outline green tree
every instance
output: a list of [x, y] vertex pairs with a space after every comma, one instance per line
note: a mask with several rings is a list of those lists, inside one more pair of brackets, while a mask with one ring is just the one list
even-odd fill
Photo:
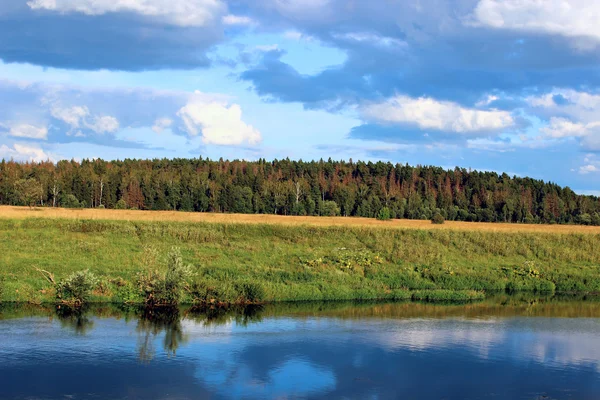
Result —
[[37, 180], [32, 178], [27, 179], [22, 179], [16, 182], [16, 190], [21, 203], [30, 207], [30, 208], [34, 206], [40, 200], [42, 193], [41, 187]]

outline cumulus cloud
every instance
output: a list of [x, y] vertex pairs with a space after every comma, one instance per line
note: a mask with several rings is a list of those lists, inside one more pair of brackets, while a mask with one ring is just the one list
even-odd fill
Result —
[[41, 148], [29, 145], [17, 144], [10, 146], [4, 145], [0, 145], [0, 159], [4, 159], [8, 160], [12, 159], [16, 161], [31, 161], [38, 162], [50, 160], [55, 162], [55, 158], [51, 155], [47, 153]]
[[46, 140], [48, 135], [48, 128], [45, 126], [37, 126], [25, 123], [10, 125], [8, 132], [10, 136], [22, 138], [35, 139]]
[[227, 25], [231, 25], [236, 26], [234, 25], [243, 26], [247, 26], [255, 24], [255, 21], [250, 18], [251, 17], [246, 16], [242, 16], [230, 14], [226, 15], [222, 18], [222, 20], [223, 24]]
[[429, 129], [459, 133], [465, 133], [502, 130], [514, 126], [515, 121], [509, 112], [494, 110], [487, 111], [465, 108], [456, 103], [445, 101], [440, 101], [426, 97], [416, 98], [400, 95], [383, 102], [371, 104], [362, 107], [361, 112], [363, 118], [379, 123], [413, 125], [422, 130]]
[[353, 42], [361, 43], [373, 46], [378, 46], [384, 48], [402, 48], [407, 47], [407, 43], [400, 39], [392, 37], [379, 35], [374, 33], [368, 32], [348, 32], [350, 33], [337, 34], [337, 33], [332, 36], [336, 39]]
[[538, 96], [533, 96], [526, 98], [526, 102], [531, 106], [531, 112], [549, 120], [548, 124], [539, 131], [548, 137], [556, 139], [572, 137], [579, 139], [581, 145], [587, 150], [596, 151], [600, 150], [600, 117], [597, 110], [600, 109], [600, 94], [584, 92], [564, 88], [562, 89], [555, 89], [548, 93]]
[[155, 122], [152, 128], [152, 130], [158, 134], [162, 133], [165, 129], [167, 129], [171, 127], [173, 123], [172, 119], [168, 118], [160, 118], [155, 121]]
[[33, 10], [45, 10], [63, 13], [80, 13], [95, 16], [110, 13], [128, 12], [158, 19], [179, 26], [206, 26], [214, 23], [217, 18], [225, 12], [226, 6], [221, 0], [31, 0], [26, 3]]
[[534, 111], [546, 115], [552, 115], [561, 114], [585, 122], [594, 122], [599, 119], [597, 110], [600, 109], [600, 94], [573, 90], [568, 88], [556, 88], [542, 95], [526, 97], [526, 102], [533, 107]]
[[477, 24], [494, 28], [530, 32], [536, 32], [559, 35], [569, 37], [591, 38], [600, 42], [600, 26], [597, 22], [600, 18], [600, 4], [592, 1], [582, 0], [480, 0], [472, 16]]
[[246, 143], [252, 145], [258, 144], [262, 139], [261, 134], [258, 130], [242, 121], [242, 112], [241, 107], [237, 104], [230, 104], [214, 101], [207, 101], [199, 92], [195, 95], [187, 104], [178, 111], [177, 115], [182, 119], [186, 132], [191, 136], [197, 136], [201, 134], [204, 144], [229, 145], [240, 145]]
[[[160, 133], [167, 129], [171, 130], [170, 134], [191, 138], [200, 136], [205, 144], [232, 145], [249, 144], [253, 145], [261, 142], [261, 132], [242, 121], [242, 110], [240, 105], [230, 102], [226, 96], [219, 94], [192, 93], [180, 91], [166, 91], [138, 88], [86, 88], [67, 85], [50, 85], [38, 83], [25, 84], [0, 80], [0, 130], [11, 136], [33, 139], [49, 139], [55, 143], [86, 142], [117, 147], [139, 146], [146, 147], [162, 142], [150, 132]], [[145, 130], [149, 140], [128, 140], [130, 134], [123, 134], [123, 130], [141, 132]], [[13, 123], [15, 116], [19, 117], [20, 124]]]
[[600, 168], [594, 165], [590, 164], [586, 165], [579, 168], [579, 173], [582, 174], [586, 174], [600, 172]]
[[64, 122], [71, 127], [71, 133], [72, 133], [80, 129], [88, 129], [96, 133], [115, 133], [119, 128], [119, 122], [114, 116], [105, 116], [93, 115], [89, 110], [87, 106], [76, 106], [64, 108], [53, 106], [49, 113], [56, 119]]
[[541, 132], [552, 138], [579, 137], [589, 136], [594, 130], [600, 128], [600, 123], [597, 122], [588, 124], [576, 123], [573, 122], [564, 118], [556, 117], [552, 117], [548, 126], [541, 129]]

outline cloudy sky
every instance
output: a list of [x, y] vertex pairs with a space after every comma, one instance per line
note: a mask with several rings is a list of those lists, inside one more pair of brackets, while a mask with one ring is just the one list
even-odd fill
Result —
[[0, 1], [0, 158], [27, 160], [100, 157], [106, 159], [171, 157], [327, 159], [379, 160], [496, 171], [553, 181], [583, 193], [600, 193], [600, 28], [600, 3], [583, 0], [27, 0]]

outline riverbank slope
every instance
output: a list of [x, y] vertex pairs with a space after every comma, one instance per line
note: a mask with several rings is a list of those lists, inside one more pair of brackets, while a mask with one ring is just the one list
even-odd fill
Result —
[[[100, 278], [100, 286], [94, 291], [93, 300], [118, 302], [137, 301], [136, 282], [139, 273], [146, 270], [148, 248], [163, 256], [174, 246], [181, 248], [184, 262], [192, 265], [195, 281], [219, 290], [233, 301], [236, 297], [235, 288], [248, 283], [259, 287], [263, 301], [379, 299], [440, 299], [459, 300], [480, 297], [480, 291], [516, 290], [588, 293], [600, 291], [600, 230], [585, 227], [527, 226], [511, 225], [512, 230], [496, 225], [496, 230], [476, 224], [445, 225], [441, 228], [428, 226], [401, 226], [406, 221], [361, 225], [349, 217], [347, 225], [326, 224], [326, 220], [302, 223], [280, 216], [282, 223], [274, 223], [271, 216], [261, 223], [258, 216], [250, 223], [226, 214], [223, 221], [182, 222], [178, 221], [109, 219], [115, 212], [107, 210], [106, 219], [50, 218], [18, 218], [6, 213], [0, 220], [0, 277], [3, 301], [47, 302], [55, 299], [55, 287], [41, 270], [49, 272], [57, 283], [73, 272], [88, 269]], [[25, 215], [49, 212], [43, 211], [18, 211]], [[188, 293], [183, 300], [192, 301], [192, 295]]]

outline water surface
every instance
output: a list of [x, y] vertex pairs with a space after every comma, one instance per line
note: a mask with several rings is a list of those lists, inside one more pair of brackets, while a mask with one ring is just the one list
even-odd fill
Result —
[[389, 304], [311, 304], [201, 313], [185, 310], [146, 313], [132, 310], [126, 312], [107, 305], [76, 314], [45, 308], [4, 307], [0, 313], [0, 399], [261, 399], [265, 398], [434, 399], [600, 399], [600, 303], [549, 299], [501, 299], [494, 301], [456, 306], [446, 306], [411, 303]]

